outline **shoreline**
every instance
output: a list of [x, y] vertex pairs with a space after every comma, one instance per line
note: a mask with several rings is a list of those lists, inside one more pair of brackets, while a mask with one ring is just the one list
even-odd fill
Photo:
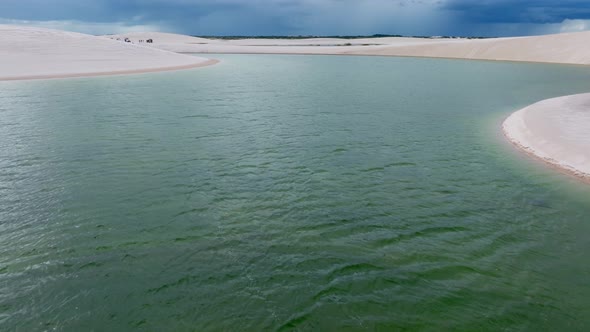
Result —
[[[561, 173], [575, 178], [587, 184], [590, 184], [590, 171], [584, 171], [549, 156], [544, 156], [533, 148], [524, 144], [513, 136], [516, 135], [507, 128], [507, 123], [521, 112], [529, 109], [540, 103], [558, 99], [566, 101], [572, 98], [582, 96], [581, 95], [569, 95], [545, 99], [514, 112], [507, 116], [501, 123], [501, 132], [503, 137], [512, 147], [528, 156]], [[298, 55], [337, 56], [388, 57], [430, 59], [438, 59], [464, 61], [504, 62], [525, 64], [523, 63], [546, 65], [563, 65], [581, 67], [588, 67], [588, 64], [560, 63], [552, 62], [509, 60], [487, 59], [479, 59], [448, 57], [426, 56], [382, 55], [378, 54], [352, 54], [348, 53], [334, 54], [300, 53], [202, 53], [186, 52], [185, 54], [231, 54], [254, 55]], [[581, 94], [586, 96], [590, 103], [590, 94]]]
[[[507, 122], [511, 120], [516, 115], [540, 103], [555, 99], [567, 99], [578, 95], [570, 95], [555, 98], [545, 99], [514, 112], [507, 116], [501, 123], [501, 132], [503, 137], [512, 147], [528, 156], [561, 173], [575, 178], [583, 183], [590, 184], [590, 172], [585, 172], [571, 166], [565, 165], [561, 162], [553, 158], [544, 156], [540, 154], [534, 149], [524, 144], [514, 137], [514, 133], [507, 129]], [[0, 82], [13, 81], [38, 80], [46, 80], [76, 78], [97, 77], [140, 74], [187, 70], [216, 65], [221, 60], [210, 58], [206, 60], [195, 64], [168, 67], [164, 67], [130, 70], [68, 74], [44, 75], [35, 75], [15, 77], [0, 77]], [[210, 54], [261, 55], [296, 55], [307, 56], [311, 55], [324, 56], [348, 56], [398, 58], [437, 59], [460, 61], [474, 61], [520, 63], [560, 65], [589, 67], [588, 65], [580, 64], [545, 62], [487, 59], [476, 59], [451, 57], [390, 55], [370, 54], [355, 54], [345, 53], [337, 54], [295, 53], [202, 53], [186, 52], [181, 54], [201, 55]], [[590, 93], [588, 99], [590, 102]]]
[[220, 60], [214, 59], [208, 59], [204, 61], [188, 65], [165, 67], [156, 67], [152, 68], [128, 70], [114, 71], [94, 72], [84, 73], [62, 74], [36, 75], [9, 77], [0, 77], [0, 82], [9, 81], [38, 80], [48, 80], [57, 79], [78, 78], [95, 77], [108, 76], [129, 75], [138, 74], [151, 73], [186, 70], [204, 67], [212, 66], [220, 62]]
[[[584, 66], [590, 65], [590, 47], [580, 47], [581, 43], [590, 37], [590, 32], [583, 32], [529, 37], [476, 40], [421, 40], [398, 38], [382, 38], [375, 40], [379, 44], [367, 44], [369, 39], [358, 40], [355, 44], [331, 45], [342, 40], [332, 39], [305, 40], [306, 45], [298, 45], [302, 41], [282, 40], [252, 40], [222, 41], [172, 34], [149, 32], [103, 37], [49, 29], [6, 25], [0, 25], [0, 40], [6, 47], [0, 63], [0, 81], [42, 80], [110, 76], [150, 73], [193, 69], [217, 64], [220, 60], [195, 56], [202, 54], [303, 55], [362, 56], [449, 60], [454, 61], [475, 61]], [[513, 146], [543, 162], [586, 181], [590, 179], [590, 109], [590, 93], [544, 100], [512, 113], [501, 125], [503, 134]], [[137, 45], [154, 37], [155, 45]]]
[[523, 157], [527, 158], [532, 161], [561, 174], [579, 182], [581, 182], [590, 185], [590, 174], [579, 173], [579, 172], [565, 168], [559, 165], [557, 161], [551, 159], [547, 159], [539, 156], [529, 150], [521, 145], [517, 142], [513, 141], [504, 129], [502, 128], [500, 135], [501, 135], [504, 142], [508, 145], [516, 152]]
[[277, 55], [300, 56], [329, 56], [368, 57], [399, 58], [435, 59], [460, 61], [481, 62], [503, 63], [524, 64], [551, 65], [568, 66], [590, 68], [590, 64], [559, 62], [553, 62], [525, 60], [513, 60], [491, 59], [464, 58], [456, 57], [431, 56], [427, 55], [397, 55], [375, 54], [336, 53], [284, 53], [280, 52], [272, 53], [264, 52], [266, 53], [248, 52], [177, 52], [175, 53], [186, 55], [209, 55], [213, 54], [228, 55]]
[[[573, 177], [585, 183], [590, 184], [590, 146], [583, 147], [572, 144], [573, 138], [567, 136], [583, 128], [573, 127], [580, 122], [571, 118], [584, 112], [589, 113], [588, 109], [583, 108], [585, 102], [590, 104], [590, 93], [586, 93], [545, 99], [516, 111], [507, 116], [502, 123], [502, 132], [505, 138], [513, 147], [536, 160], [562, 173]], [[556, 121], [552, 117], [570, 121], [565, 123]], [[590, 115], [585, 115], [586, 121], [590, 121]], [[531, 119], [529, 112], [535, 113]]]

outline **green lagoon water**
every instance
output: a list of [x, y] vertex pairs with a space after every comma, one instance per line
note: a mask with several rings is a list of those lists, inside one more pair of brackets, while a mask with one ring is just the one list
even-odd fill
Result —
[[220, 55], [221, 64], [199, 70], [129, 76], [0, 83], [0, 331], [290, 331], [422, 330], [485, 331], [588, 331], [590, 325], [590, 187], [521, 155], [505, 142], [499, 130], [502, 119], [514, 110], [549, 97], [590, 91], [590, 70], [585, 67], [401, 58], [361, 57]]

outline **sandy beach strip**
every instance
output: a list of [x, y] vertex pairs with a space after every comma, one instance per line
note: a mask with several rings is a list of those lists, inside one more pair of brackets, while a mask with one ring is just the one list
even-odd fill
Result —
[[549, 99], [533, 104], [510, 115], [503, 124], [503, 129], [506, 136], [512, 143], [532, 155], [567, 172], [587, 180], [590, 180], [590, 93]]
[[211, 39], [163, 33], [144, 32], [116, 35], [107, 37], [121, 39], [128, 38], [135, 43], [141, 40], [153, 39], [152, 47], [179, 53], [198, 53], [203, 54], [212, 53], [235, 54], [307, 54], [330, 55], [360, 55], [422, 57], [527, 62], [570, 64], [590, 64], [590, 48], [586, 45], [590, 37], [590, 31], [583, 32], [567, 33], [540, 36], [482, 39], [456, 39], [392, 37], [348, 39], [336, 38], [294, 39], [249, 39], [231, 40]]
[[34, 80], [43, 79], [79, 78], [85, 77], [108, 76], [149, 73], [170, 71], [185, 70], [209, 66], [219, 63], [219, 60], [213, 59], [208, 59], [208, 60], [190, 65], [166, 67], [151, 68], [131, 70], [111, 71], [91, 72], [87, 72], [67, 74], [34, 75], [28, 76], [0, 77], [0, 81]]
[[55, 30], [20, 26], [0, 25], [0, 80], [13, 80], [58, 78], [130, 74], [194, 68], [210, 65], [217, 62], [205, 58], [179, 54], [159, 49], [112, 40], [107, 38]]

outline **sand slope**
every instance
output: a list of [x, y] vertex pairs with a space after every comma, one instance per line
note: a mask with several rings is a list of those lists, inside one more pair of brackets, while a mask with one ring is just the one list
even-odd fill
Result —
[[455, 39], [398, 38], [394, 37], [354, 39], [322, 38], [312, 39], [264, 39], [218, 40], [192, 37], [172, 34], [146, 33], [127, 34], [115, 36], [121, 38], [129, 37], [135, 42], [140, 39], [154, 38], [153, 47], [181, 53], [231, 53], [310, 54], [408, 56], [453, 58], [481, 60], [496, 60], [580, 64], [590, 64], [590, 32], [571, 33], [541, 36], [488, 39], [481, 40]]
[[590, 94], [575, 95], [550, 99], [539, 102], [514, 113], [504, 122], [503, 127], [506, 136], [515, 144], [526, 151], [542, 159], [547, 162], [566, 170], [576, 175], [590, 179]]
[[38, 28], [4, 25], [0, 25], [0, 80], [83, 76], [168, 70], [197, 67], [208, 64], [209, 59], [177, 54], [153, 48], [134, 45], [105, 38], [69, 32]]
[[392, 45], [372, 50], [368, 52], [360, 51], [350, 52], [357, 54], [364, 54], [410, 56], [438, 57], [468, 59], [515, 61], [573, 64], [590, 64], [590, 32], [573, 33], [528, 37], [506, 38], [475, 40], [453, 40], [446, 42], [410, 45]]

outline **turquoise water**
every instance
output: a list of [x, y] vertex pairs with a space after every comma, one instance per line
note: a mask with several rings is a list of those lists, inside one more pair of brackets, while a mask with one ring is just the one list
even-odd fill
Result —
[[70, 331], [365, 330], [587, 330], [590, 326], [590, 239], [590, 187], [525, 157], [505, 143], [499, 131], [501, 120], [514, 110], [548, 97], [590, 91], [590, 70], [584, 67], [400, 58], [361, 57], [220, 55], [221, 64], [199, 70], [129, 76], [0, 83], [0, 331]]

